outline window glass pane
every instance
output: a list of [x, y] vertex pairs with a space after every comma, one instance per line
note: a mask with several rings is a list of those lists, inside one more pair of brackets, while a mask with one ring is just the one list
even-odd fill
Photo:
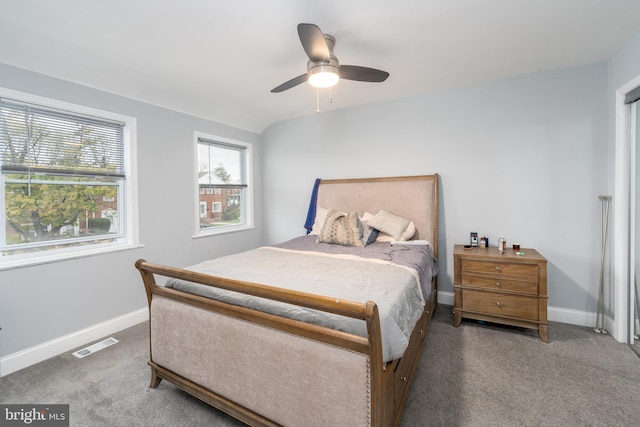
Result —
[[199, 140], [198, 145], [198, 173], [200, 230], [204, 231], [222, 227], [236, 226], [245, 224], [245, 205], [244, 201], [246, 192], [245, 151], [244, 147], [207, 141]]
[[116, 178], [104, 178], [97, 180], [90, 178], [77, 178], [61, 176], [32, 176], [16, 174], [6, 174], [4, 178], [5, 222], [5, 237], [3, 255], [55, 249], [65, 246], [74, 246], [114, 240], [121, 237], [119, 210], [120, 191]]

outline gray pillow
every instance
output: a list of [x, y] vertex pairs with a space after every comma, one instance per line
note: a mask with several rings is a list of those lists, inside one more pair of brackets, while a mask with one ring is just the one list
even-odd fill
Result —
[[364, 245], [369, 245], [375, 242], [379, 234], [378, 230], [369, 226], [367, 222], [363, 221], [361, 221], [361, 223], [363, 227], [363, 236], [362, 240]]

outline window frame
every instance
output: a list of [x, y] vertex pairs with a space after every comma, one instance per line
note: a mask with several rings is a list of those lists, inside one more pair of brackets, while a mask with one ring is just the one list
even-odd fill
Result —
[[[198, 131], [194, 131], [193, 156], [193, 170], [194, 216], [194, 227], [195, 233], [193, 238], [198, 238], [218, 235], [253, 229], [254, 225], [253, 160], [253, 149], [252, 144], [247, 142]], [[245, 155], [245, 163], [244, 167], [246, 186], [244, 189], [244, 209], [242, 213], [243, 223], [236, 225], [227, 225], [223, 227], [214, 227], [202, 230], [200, 227], [199, 204], [200, 200], [199, 183], [198, 144], [201, 139], [207, 141], [244, 149]]]
[[[123, 133], [124, 163], [125, 178], [121, 181], [122, 201], [124, 206], [119, 213], [122, 217], [122, 236], [115, 241], [76, 246], [71, 246], [41, 251], [0, 256], [0, 271], [3, 270], [59, 261], [140, 247], [138, 227], [137, 188], [137, 174], [134, 165], [136, 164], [137, 120], [133, 117], [46, 97], [0, 87], [0, 97], [42, 106], [49, 109], [86, 116], [91, 116], [124, 123]], [[0, 179], [2, 186], [0, 193], [3, 209], [0, 215], [1, 224], [0, 237], [4, 240], [6, 223], [4, 210], [5, 184], [4, 174]]]

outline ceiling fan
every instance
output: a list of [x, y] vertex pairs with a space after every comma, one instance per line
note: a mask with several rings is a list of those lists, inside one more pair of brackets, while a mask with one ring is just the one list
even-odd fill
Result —
[[313, 86], [319, 88], [333, 87], [340, 79], [368, 82], [384, 82], [388, 77], [390, 73], [380, 70], [366, 67], [351, 65], [340, 65], [337, 58], [333, 53], [333, 48], [335, 44], [335, 38], [328, 34], [323, 34], [319, 27], [313, 24], [300, 23], [297, 27], [299, 37], [302, 45], [309, 59], [307, 63], [307, 72], [288, 81], [272, 89], [271, 93], [279, 93], [294, 87], [307, 81]]

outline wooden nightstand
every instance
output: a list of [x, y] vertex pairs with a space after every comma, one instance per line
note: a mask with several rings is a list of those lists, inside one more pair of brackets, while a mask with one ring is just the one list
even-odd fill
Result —
[[499, 253], [497, 247], [464, 249], [463, 245], [454, 245], [454, 326], [459, 326], [463, 317], [528, 328], [537, 329], [541, 340], [548, 343], [547, 298], [547, 260], [534, 249], [520, 249], [526, 255], [518, 255], [511, 249], [507, 249], [503, 254]]

